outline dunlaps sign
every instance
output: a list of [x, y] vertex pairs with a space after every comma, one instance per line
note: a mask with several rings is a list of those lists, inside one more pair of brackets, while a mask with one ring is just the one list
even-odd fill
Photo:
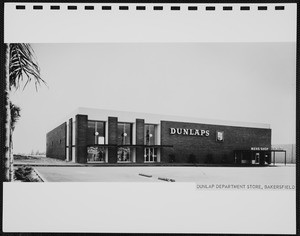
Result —
[[170, 134], [173, 135], [177, 134], [180, 135], [198, 136], [207, 136], [205, 137], [209, 136], [209, 130], [190, 129], [182, 128], [170, 128]]

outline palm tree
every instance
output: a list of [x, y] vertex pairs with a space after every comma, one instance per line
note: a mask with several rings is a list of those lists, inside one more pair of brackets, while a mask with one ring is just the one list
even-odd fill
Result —
[[10, 44], [9, 46], [10, 58], [9, 56], [10, 61], [9, 70], [9, 87], [10, 89], [14, 88], [18, 89], [24, 80], [24, 76], [26, 76], [26, 82], [22, 89], [24, 89], [28, 83], [34, 80], [36, 91], [38, 86], [45, 82], [40, 76], [40, 69], [36, 61], [32, 47], [28, 44]]
[[35, 58], [34, 53], [32, 47], [28, 44], [12, 43], [14, 44], [5, 44], [6, 54], [5, 66], [6, 70], [5, 79], [5, 106], [6, 110], [5, 123], [5, 146], [4, 167], [4, 181], [12, 181], [13, 164], [10, 153], [12, 154], [11, 139], [12, 131], [11, 124], [12, 126], [11, 115], [11, 106], [9, 96], [9, 92], [13, 89], [19, 89], [22, 83], [25, 82], [23, 89], [26, 87], [29, 82], [34, 81], [36, 90], [41, 83], [47, 84], [43, 80], [40, 75], [40, 70]]
[[[9, 151], [10, 159], [10, 166], [13, 166], [14, 159], [13, 156], [13, 141], [12, 137], [15, 127], [16, 123], [19, 119], [20, 118], [20, 114], [21, 108], [11, 102], [10, 103], [10, 110], [11, 118], [10, 135], [10, 147]], [[11, 168], [10, 171], [10, 178], [12, 181], [14, 175], [13, 168]]]

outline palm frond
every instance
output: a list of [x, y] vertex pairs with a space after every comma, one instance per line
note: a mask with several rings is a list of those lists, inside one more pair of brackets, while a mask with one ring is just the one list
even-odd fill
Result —
[[[40, 69], [37, 63], [33, 50], [29, 44], [10, 44], [10, 69], [9, 73], [10, 77], [10, 89], [13, 87], [19, 89], [22, 82], [25, 82], [23, 89], [32, 81], [34, 81], [36, 90], [42, 83], [46, 85], [46, 82], [41, 78], [40, 73]], [[26, 81], [24, 81], [25, 77], [26, 75]]]

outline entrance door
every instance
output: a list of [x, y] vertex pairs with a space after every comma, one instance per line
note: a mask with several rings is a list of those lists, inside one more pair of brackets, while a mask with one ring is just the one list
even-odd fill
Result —
[[144, 161], [147, 162], [156, 162], [157, 160], [157, 152], [156, 148], [145, 148], [144, 151], [144, 159], [145, 157]]
[[255, 164], [259, 164], [260, 162], [260, 153], [255, 153]]

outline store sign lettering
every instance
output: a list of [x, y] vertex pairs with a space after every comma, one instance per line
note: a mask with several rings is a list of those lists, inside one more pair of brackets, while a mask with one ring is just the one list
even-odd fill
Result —
[[270, 149], [267, 147], [251, 147], [251, 150], [254, 151], [266, 151]]
[[209, 130], [190, 129], [182, 128], [170, 128], [170, 134], [173, 135], [178, 134], [176, 135], [180, 135], [197, 136], [209, 136]]

